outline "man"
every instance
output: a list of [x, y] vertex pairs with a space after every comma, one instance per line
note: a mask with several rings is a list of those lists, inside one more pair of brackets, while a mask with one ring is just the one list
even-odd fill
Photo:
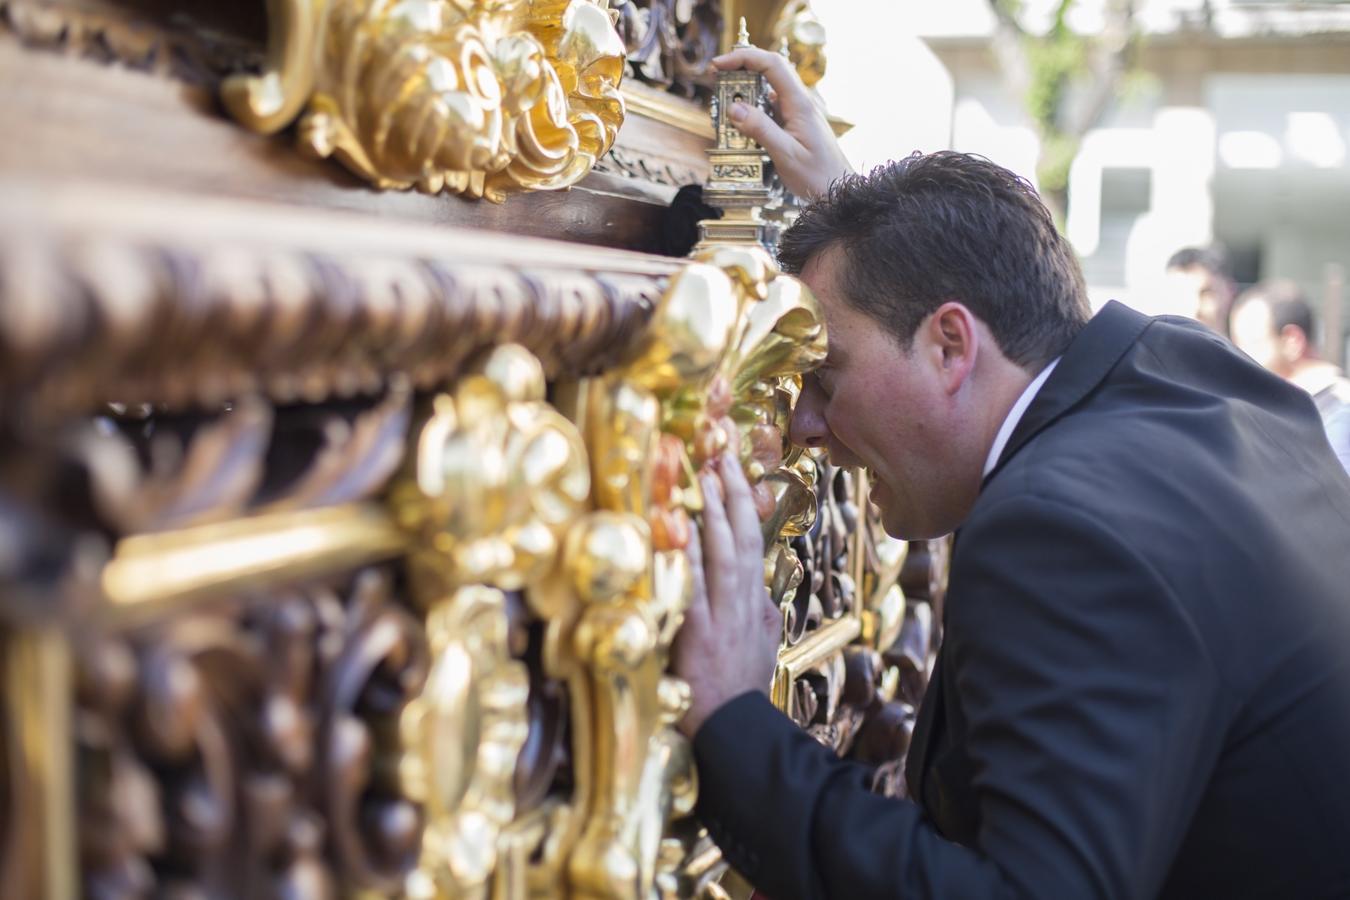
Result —
[[1274, 280], [1254, 286], [1240, 297], [1232, 315], [1232, 336], [1236, 345], [1264, 367], [1306, 391], [1312, 398], [1322, 419], [1332, 448], [1346, 470], [1350, 473], [1350, 382], [1336, 366], [1319, 358], [1313, 344], [1314, 325], [1311, 307], [1296, 284], [1286, 280]]
[[1028, 184], [985, 160], [952, 153], [918, 156], [824, 187], [847, 167], [789, 68], [777, 55], [742, 49], [718, 63], [765, 72], [780, 101], [783, 125], [741, 109], [741, 127], [765, 146], [795, 193], [818, 198], [784, 237], [782, 257], [820, 299], [831, 338], [827, 362], [805, 385], [790, 427], [794, 442], [826, 449], [833, 463], [868, 467], [886, 529], [898, 538], [931, 538], [956, 529], [941, 651], [915, 730], [905, 773], [912, 801], [871, 795], [864, 770], [835, 757], [774, 709], [765, 695], [776, 645], [774, 610], [765, 597], [755, 507], [738, 465], [728, 460], [705, 478], [706, 504], [695, 593], [672, 663], [693, 688], [693, 706], [681, 726], [694, 740], [700, 785], [699, 814], [730, 863], [772, 898], [1350, 897], [1350, 681], [1345, 670], [1350, 562], [1350, 483], [1328, 450], [1311, 403], [1210, 331], [1186, 319], [1150, 319], [1112, 303], [1089, 321], [1079, 267]]
[[1228, 335], [1229, 315], [1236, 289], [1223, 254], [1217, 249], [1188, 247], [1178, 251], [1169, 258], [1166, 267], [1168, 288], [1176, 302], [1176, 313], [1198, 320], [1219, 334]]

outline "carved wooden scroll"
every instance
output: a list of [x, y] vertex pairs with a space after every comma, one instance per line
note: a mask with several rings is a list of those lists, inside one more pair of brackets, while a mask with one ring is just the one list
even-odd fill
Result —
[[320, 157], [333, 156], [378, 187], [446, 191], [499, 201], [512, 191], [560, 189], [578, 182], [609, 149], [625, 116], [620, 87], [625, 55], [605, 0], [403, 0], [268, 0], [270, 36], [267, 66], [261, 76], [239, 75], [224, 82], [221, 99], [243, 125], [264, 133], [276, 132], [298, 118], [297, 139], [302, 150]]

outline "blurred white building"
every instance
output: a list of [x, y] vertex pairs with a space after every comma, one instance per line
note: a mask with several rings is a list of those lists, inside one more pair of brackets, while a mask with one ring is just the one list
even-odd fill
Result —
[[[1350, 2], [1279, 3], [1232, 0], [1138, 0], [1137, 20], [1145, 36], [1139, 61], [1142, 74], [1084, 142], [1071, 170], [1067, 230], [1082, 259], [1095, 304], [1115, 296], [1151, 313], [1169, 310], [1162, 275], [1166, 259], [1181, 246], [1219, 241], [1226, 246], [1240, 284], [1277, 276], [1293, 278], [1320, 301], [1334, 265], [1350, 271]], [[986, 0], [887, 3], [870, 0], [816, 0], [831, 35], [831, 71], [822, 87], [833, 108], [860, 123], [875, 117], [891, 125], [854, 136], [853, 155], [860, 165], [940, 145], [983, 154], [1033, 179], [1039, 140], [1018, 96], [1014, 96], [989, 47], [995, 24]], [[1103, 0], [1079, 0], [1069, 23], [1085, 32], [1097, 28]], [[1054, 8], [1051, 0], [1027, 0], [1031, 23]]]

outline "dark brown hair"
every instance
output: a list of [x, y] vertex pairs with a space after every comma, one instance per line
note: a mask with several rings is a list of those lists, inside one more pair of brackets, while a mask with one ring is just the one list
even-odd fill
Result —
[[921, 322], [947, 300], [960, 301], [988, 326], [1004, 355], [1024, 368], [1035, 369], [1062, 353], [1090, 316], [1082, 274], [1074, 253], [1055, 227], [1050, 214], [1027, 181], [982, 157], [948, 151], [916, 155], [878, 167], [866, 175], [847, 175], [833, 183], [827, 194], [806, 208], [780, 241], [779, 258], [785, 271], [798, 275], [811, 259], [835, 245], [844, 253], [839, 288], [850, 305], [881, 323], [907, 351]]
[[1287, 325], [1293, 325], [1301, 329], [1309, 343], [1313, 342], [1315, 325], [1313, 311], [1302, 290], [1294, 281], [1286, 279], [1274, 279], [1256, 284], [1241, 295], [1234, 307], [1235, 310], [1253, 302], [1265, 303], [1270, 312], [1273, 335], [1279, 335]]

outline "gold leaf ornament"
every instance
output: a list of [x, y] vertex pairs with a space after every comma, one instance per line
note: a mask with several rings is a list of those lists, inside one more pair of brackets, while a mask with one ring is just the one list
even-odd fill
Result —
[[[506, 590], [540, 588], [557, 569], [565, 535], [575, 534], [590, 496], [589, 462], [577, 428], [544, 401], [544, 371], [536, 358], [519, 346], [506, 344], [484, 353], [449, 392], [434, 399], [418, 438], [416, 458], [391, 489], [390, 502], [399, 525], [413, 542], [408, 556], [415, 596], [426, 609], [426, 632], [434, 660], [422, 693], [408, 705], [400, 719], [401, 756], [398, 767], [401, 784], [422, 806], [425, 824], [417, 866], [403, 886], [409, 898], [486, 898], [497, 870], [501, 836], [516, 816], [513, 771], [528, 734], [529, 677], [524, 665], [511, 656]], [[617, 559], [631, 566], [632, 548], [617, 547]], [[586, 549], [596, 553], [609, 545], [602, 539]]]
[[790, 0], [782, 8], [773, 26], [773, 40], [775, 46], [786, 46], [790, 59], [806, 87], [814, 87], [823, 77], [827, 69], [826, 42], [826, 33], [823, 25], [811, 7], [811, 0]]
[[380, 188], [443, 190], [501, 202], [511, 192], [561, 189], [578, 182], [609, 149], [625, 116], [620, 87], [625, 53], [606, 0], [269, 0], [269, 56], [263, 74], [231, 76], [222, 86], [223, 105], [247, 128], [272, 134], [301, 116], [296, 133], [301, 150], [322, 158], [332, 156]]
[[494, 588], [469, 585], [432, 609], [425, 626], [434, 661], [422, 694], [409, 703], [399, 722], [406, 751], [399, 763], [400, 782], [409, 796], [422, 805], [426, 823], [418, 866], [406, 879], [405, 895], [412, 898], [484, 896], [497, 859], [497, 834], [514, 816], [512, 780], [517, 757], [529, 730], [522, 713], [529, 692], [528, 676], [523, 666], [509, 657], [504, 595]]
[[537, 359], [515, 344], [494, 348], [458, 383], [454, 394], [439, 395], [419, 437], [414, 472], [395, 486], [390, 497], [401, 527], [421, 537], [411, 556], [415, 578], [428, 586], [485, 583], [514, 591], [541, 577], [553, 567], [562, 531], [580, 514], [590, 494], [590, 476], [585, 448], [576, 427], [543, 400], [544, 376]]

